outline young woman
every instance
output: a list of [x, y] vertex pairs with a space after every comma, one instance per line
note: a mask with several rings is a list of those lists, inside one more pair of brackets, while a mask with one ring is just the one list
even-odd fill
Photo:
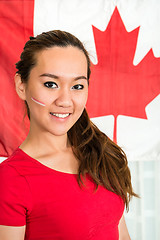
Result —
[[132, 189], [130, 173], [124, 152], [93, 124], [88, 117], [85, 106], [87, 101], [90, 72], [90, 62], [88, 54], [83, 45], [76, 37], [64, 31], [57, 30], [43, 33], [35, 37], [31, 37], [24, 47], [20, 60], [16, 65], [18, 70], [15, 76], [16, 91], [20, 98], [25, 101], [30, 122], [30, 130], [26, 139], [14, 152], [9, 158], [0, 164], [0, 239], [5, 240], [98, 240], [119, 240], [130, 239], [123, 215], [124, 207], [128, 208], [129, 201], [132, 196], [136, 196]]

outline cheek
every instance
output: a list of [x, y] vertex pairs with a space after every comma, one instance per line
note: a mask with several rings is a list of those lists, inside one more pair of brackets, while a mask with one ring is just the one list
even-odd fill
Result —
[[30, 97], [32, 101], [33, 101], [39, 105], [44, 106], [46, 106], [50, 104], [53, 100], [53, 95], [51, 98], [50, 95], [39, 91], [38, 93], [31, 93], [31, 97]]
[[81, 109], [85, 108], [88, 96], [87, 92], [86, 94], [84, 94], [80, 96], [78, 96], [80, 97], [76, 99], [76, 104], [77, 108], [81, 110]]
[[31, 97], [31, 100], [38, 104], [42, 106], [46, 106], [46, 104], [44, 102], [40, 101], [37, 99], [33, 97]]
[[88, 86], [87, 89], [83, 97], [84, 106], [85, 105], [86, 105], [88, 98]]

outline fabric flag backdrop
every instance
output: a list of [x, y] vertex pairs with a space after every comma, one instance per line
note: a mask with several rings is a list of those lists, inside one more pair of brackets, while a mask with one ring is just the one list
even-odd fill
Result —
[[147, 0], [104, 0], [56, 0], [52, 1], [34, 0], [0, 1], [0, 57], [1, 61], [0, 68], [1, 85], [0, 90], [0, 155], [6, 157], [17, 147], [18, 147], [25, 138], [29, 128], [29, 122], [26, 116], [24, 119], [25, 109], [24, 105], [15, 93], [14, 84], [15, 62], [19, 61], [19, 56], [25, 43], [31, 36], [36, 35], [44, 31], [59, 29], [71, 32], [75, 35], [84, 43], [90, 54], [92, 63], [92, 71], [89, 90], [89, 96], [87, 107], [90, 116], [95, 124], [104, 132], [121, 146], [127, 154], [129, 160], [156, 160], [160, 159], [160, 43], [160, 33], [159, 29], [160, 23], [160, 0], [155, 0], [151, 1]]

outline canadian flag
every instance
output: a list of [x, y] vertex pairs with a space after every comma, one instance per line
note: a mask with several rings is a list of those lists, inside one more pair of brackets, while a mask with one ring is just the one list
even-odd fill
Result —
[[24, 45], [30, 36], [35, 36], [41, 32], [56, 29], [64, 30], [70, 32], [79, 38], [85, 45], [90, 55], [92, 63], [92, 71], [89, 89], [89, 96], [87, 107], [90, 116], [93, 122], [104, 132], [124, 149], [127, 155], [129, 160], [160, 160], [160, 43], [160, 33], [159, 29], [160, 23], [160, 4], [159, 0], [150, 1], [146, 0], [104, 0], [61, 0], [48, 1], [36, 0], [21, 0], [17, 1], [0, 1], [0, 30], [1, 34], [0, 41], [0, 84], [0, 156], [6, 157], [10, 155], [15, 148], [19, 146], [26, 136], [29, 128], [29, 123], [28, 118], [24, 117], [25, 111], [24, 105], [15, 92], [14, 85], [15, 63], [18, 61]]

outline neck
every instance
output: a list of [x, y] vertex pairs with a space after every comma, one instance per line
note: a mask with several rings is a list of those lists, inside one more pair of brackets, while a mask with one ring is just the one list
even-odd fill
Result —
[[21, 145], [20, 148], [25, 149], [23, 150], [28, 149], [26, 150], [31, 151], [38, 152], [44, 154], [45, 152], [50, 153], [57, 152], [61, 152], [67, 150], [70, 146], [67, 135], [67, 133], [64, 135], [60, 136], [56, 136], [48, 132], [38, 131], [35, 130], [35, 128], [33, 132], [31, 127], [28, 135], [25, 140]]

